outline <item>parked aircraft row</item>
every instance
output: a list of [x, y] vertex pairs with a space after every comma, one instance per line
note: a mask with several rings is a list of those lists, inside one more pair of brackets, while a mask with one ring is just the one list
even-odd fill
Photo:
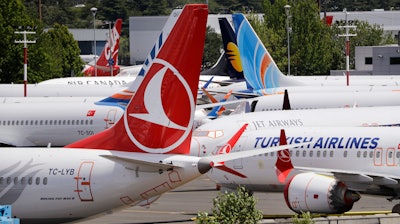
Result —
[[[342, 213], [350, 210], [363, 193], [387, 197], [389, 200], [397, 199], [400, 191], [399, 184], [400, 177], [397, 173], [400, 155], [400, 149], [397, 134], [399, 123], [398, 116], [393, 114], [395, 120], [381, 120], [389, 114], [397, 110], [399, 106], [389, 107], [372, 107], [354, 108], [350, 103], [349, 108], [302, 110], [265, 111], [221, 117], [196, 129], [192, 143], [193, 154], [198, 156], [216, 154], [220, 153], [222, 145], [218, 143], [232, 134], [232, 131], [244, 124], [248, 124], [247, 128], [236, 144], [228, 151], [249, 151], [266, 147], [296, 143], [309, 143], [309, 145], [247, 158], [235, 160], [225, 163], [223, 167], [216, 168], [207, 173], [210, 178], [224, 188], [234, 189], [240, 185], [255, 191], [282, 191], [287, 205], [295, 212], [308, 211], [318, 213]], [[254, 32], [242, 14], [235, 14], [233, 17], [240, 51], [240, 44], [254, 44], [243, 48], [247, 50], [247, 57], [241, 54], [241, 58], [245, 75], [257, 73], [261, 70], [261, 75], [253, 77], [251, 81], [254, 87], [262, 88], [268, 86], [281, 86], [278, 81], [284, 80], [291, 97], [296, 95], [290, 85], [292, 81], [282, 75], [265, 49], [260, 49], [262, 45], [254, 33], [252, 41], [248, 39], [248, 32]], [[327, 96], [315, 90], [313, 93], [322, 97]], [[392, 209], [399, 213], [399, 204]], [[263, 62], [253, 59], [253, 55], [257, 56]], [[246, 64], [253, 70], [246, 72]], [[260, 68], [266, 68], [264, 73]], [[374, 92], [378, 97], [380, 92]], [[269, 96], [261, 97], [267, 100]], [[266, 60], [270, 64], [263, 64]], [[341, 91], [336, 92], [340, 96]]]
[[[282, 190], [289, 207], [296, 212], [305, 211], [328, 213], [348, 211], [360, 197], [360, 193], [376, 194], [397, 199], [399, 187], [396, 169], [400, 157], [399, 144], [395, 138], [400, 121], [398, 117], [400, 110], [394, 91], [361, 92], [351, 91], [344, 93], [338, 89], [326, 92], [295, 93], [288, 85], [290, 108], [350, 107], [345, 108], [302, 110], [266, 111], [283, 105], [283, 99], [267, 100], [284, 94], [262, 96], [254, 99], [253, 109], [260, 112], [230, 115], [211, 120], [206, 116], [207, 122], [192, 132], [195, 119], [196, 99], [199, 77], [200, 67], [206, 28], [207, 6], [200, 4], [186, 5], [173, 27], [169, 36], [152, 57], [143, 73], [132, 83], [107, 95], [112, 96], [104, 100], [89, 100], [83, 104], [80, 100], [53, 104], [56, 109], [50, 108], [50, 104], [26, 101], [17, 103], [18, 99], [3, 98], [4, 111], [0, 111], [0, 130], [10, 128], [8, 138], [20, 144], [53, 144], [56, 135], [65, 136], [60, 139], [74, 136], [69, 131], [86, 138], [73, 143], [66, 143], [66, 148], [0, 148], [0, 152], [8, 159], [0, 164], [0, 202], [13, 205], [14, 215], [29, 223], [53, 223], [77, 220], [128, 206], [151, 204], [165, 192], [190, 181], [210, 170], [207, 174], [217, 183], [226, 188], [234, 188], [240, 184], [258, 191]], [[248, 22], [242, 14], [234, 14], [239, 51], [241, 44], [248, 44], [248, 32], [259, 41]], [[271, 60], [269, 67], [252, 59], [258, 65], [268, 68], [264, 80], [279, 80], [281, 74], [266, 50], [257, 48], [257, 52]], [[326, 99], [329, 94], [343, 94], [341, 98]], [[319, 96], [319, 101], [314, 98], [314, 105], [307, 101], [312, 95]], [[95, 124], [101, 127], [99, 131], [92, 130]], [[244, 75], [253, 73], [247, 71], [243, 62]], [[62, 134], [56, 134], [55, 129], [63, 129]], [[248, 60], [245, 54], [240, 56], [242, 61]], [[7, 133], [1, 134], [6, 142]], [[282, 93], [286, 88], [275, 90]], [[80, 115], [74, 117], [73, 112]]]
[[[22, 223], [58, 223], [86, 218], [95, 215], [108, 213], [129, 206], [151, 203], [159, 198], [163, 193], [188, 182], [203, 174], [213, 167], [217, 167], [229, 160], [265, 153], [266, 149], [221, 155], [198, 157], [189, 155], [193, 116], [199, 76], [192, 75], [200, 72], [200, 68], [205, 35], [208, 10], [207, 5], [200, 4], [196, 5], [186, 5], [164, 46], [157, 54], [148, 71], [137, 88], [131, 84], [136, 93], [132, 98], [125, 111], [124, 116], [108, 129], [81, 141], [70, 144], [63, 148], [1, 148], [0, 152], [5, 158], [0, 165], [0, 202], [12, 205], [14, 215], [20, 218]], [[233, 146], [246, 127], [245, 125], [226, 143]], [[152, 96], [158, 96], [158, 106], [165, 102], [161, 108], [154, 106]], [[276, 147], [270, 150], [280, 150], [284, 147]], [[175, 88], [165, 88], [172, 85]], [[176, 103], [182, 106], [175, 107]]]

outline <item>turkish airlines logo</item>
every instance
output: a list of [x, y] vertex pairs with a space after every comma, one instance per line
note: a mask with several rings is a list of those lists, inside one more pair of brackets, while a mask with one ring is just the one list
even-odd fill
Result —
[[[142, 83], [143, 88], [139, 88], [132, 100], [131, 104], [124, 116], [124, 123], [127, 134], [133, 143], [142, 150], [151, 153], [166, 153], [172, 151], [186, 140], [192, 129], [194, 117], [194, 98], [189, 85], [177, 69], [166, 61], [156, 58], [153, 63], [152, 67], [146, 75]], [[136, 131], [131, 131], [132, 126]]]
[[278, 151], [278, 159], [285, 163], [289, 162], [291, 161], [290, 154], [289, 150], [285, 149], [286, 150], [282, 150]]

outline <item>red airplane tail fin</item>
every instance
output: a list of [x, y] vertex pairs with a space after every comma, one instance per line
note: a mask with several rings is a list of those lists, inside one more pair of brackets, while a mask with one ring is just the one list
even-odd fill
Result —
[[97, 62], [98, 67], [99, 66], [104, 66], [109, 67], [110, 65], [110, 58], [114, 61], [113, 65], [117, 65], [118, 59], [118, 52], [119, 48], [120, 36], [122, 25], [122, 19], [117, 19], [111, 32], [110, 38], [108, 38], [108, 40]]
[[103, 149], [136, 152], [190, 154], [190, 145], [199, 78], [204, 45], [208, 12], [207, 5], [203, 4], [190, 4], [185, 6], [180, 17], [173, 28], [164, 45], [158, 53], [128, 105], [122, 118], [112, 127], [93, 136], [71, 144], [65, 147]]
[[[278, 156], [275, 167], [277, 176], [279, 181], [279, 182], [283, 183], [286, 179], [289, 174], [294, 167], [291, 161], [290, 152], [288, 149], [278, 151]], [[282, 129], [280, 133], [280, 145], [287, 145], [286, 135], [284, 130]]]
[[[106, 76], [117, 75], [119, 72], [118, 60], [118, 56], [120, 37], [122, 26], [122, 19], [117, 19], [114, 25], [109, 37], [99, 57], [96, 61], [97, 72], [97, 76]], [[95, 66], [91, 66], [82, 72], [87, 76], [95, 76]], [[112, 74], [110, 69], [110, 68], [112, 69]]]

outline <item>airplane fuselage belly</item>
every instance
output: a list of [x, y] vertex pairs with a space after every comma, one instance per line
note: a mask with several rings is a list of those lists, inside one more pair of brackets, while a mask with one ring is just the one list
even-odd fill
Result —
[[128, 155], [128, 153], [102, 150], [62, 149], [2, 148], [0, 152], [8, 154], [8, 159], [2, 162], [0, 176], [0, 203], [13, 205], [13, 214], [22, 220], [41, 221], [49, 220], [53, 223], [57, 220], [67, 220], [79, 219], [99, 214], [105, 214], [128, 206], [132, 206], [168, 191], [200, 175], [196, 169], [183, 170], [179, 169], [163, 172], [158, 170], [154, 172], [142, 171], [142, 164], [116, 162], [103, 156], [113, 155], [126, 156], [142, 159], [147, 158], [148, 161], [157, 162], [169, 157], [168, 155], [143, 155], [139, 153]]

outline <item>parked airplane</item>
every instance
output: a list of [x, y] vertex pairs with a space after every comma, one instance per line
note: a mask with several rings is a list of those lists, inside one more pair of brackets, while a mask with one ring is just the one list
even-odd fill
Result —
[[[286, 204], [295, 212], [309, 211], [315, 213], [342, 213], [350, 210], [355, 202], [359, 200], [362, 193], [387, 197], [391, 200], [399, 198], [399, 183], [400, 177], [397, 172], [399, 164], [400, 152], [398, 136], [399, 127], [336, 127], [295, 127], [285, 128], [286, 137], [282, 138], [289, 144], [293, 143], [312, 142], [311, 144], [286, 151], [273, 152], [258, 156], [225, 162], [225, 169], [213, 169], [206, 174], [219, 185], [225, 188], [234, 189], [239, 185], [244, 186], [253, 191], [283, 191]], [[279, 136], [280, 132], [279, 128], [257, 130], [247, 130], [240, 138], [233, 151], [244, 151], [279, 145], [282, 140]], [[218, 154], [218, 143], [211, 146], [198, 138], [198, 143], [202, 145], [202, 154]], [[219, 127], [220, 132], [225, 134], [227, 129]], [[393, 211], [399, 212], [397, 204]], [[290, 161], [294, 164], [291, 167]], [[218, 141], [216, 137], [213, 141]]]
[[[95, 134], [112, 126], [122, 115], [133, 93], [134, 92], [128, 90], [116, 91], [120, 88], [115, 86], [103, 87], [105, 90], [110, 89], [117, 92], [110, 93], [108, 98], [100, 97], [10, 97], [0, 98], [0, 105], [2, 105], [2, 110], [0, 110], [0, 144], [14, 146], [64, 146], [78, 140]], [[171, 14], [170, 18], [160, 37], [165, 36], [164, 32], [168, 33], [171, 32], [172, 26], [177, 21], [177, 17], [183, 9], [179, 9]], [[207, 117], [207, 113], [203, 110], [196, 108], [194, 120], [194, 127], [200, 126]], [[58, 86], [48, 84], [44, 86], [52, 87], [54, 88], [44, 89], [48, 93], [53, 89], [63, 94], [66, 86], [62, 85]], [[154, 48], [153, 52], [157, 52], [161, 49], [161, 45], [156, 44]], [[112, 78], [117, 77], [85, 77], [85, 79]], [[80, 87], [74, 86], [70, 86], [70, 90], [80, 89]], [[88, 91], [94, 88], [87, 86]], [[153, 55], [151, 60], [154, 60], [155, 55]]]
[[221, 92], [225, 93], [230, 90], [233, 90], [235, 94], [239, 95], [238, 91], [245, 92], [245, 94], [253, 96], [256, 95], [265, 95], [283, 92], [286, 87], [291, 93], [302, 92], [324, 92], [328, 91], [332, 92], [379, 91], [389, 91], [398, 90], [397, 86], [372, 86], [361, 84], [363, 85], [351, 86], [331, 86], [311, 85], [308, 83], [302, 82], [301, 79], [294, 79], [291, 77], [286, 76], [281, 72], [255, 32], [243, 14], [233, 14], [233, 22], [235, 27], [238, 51], [242, 64], [243, 72], [247, 83], [235, 83], [231, 85], [219, 88], [213, 89], [212, 92]]
[[[120, 72], [120, 68], [118, 65], [118, 54], [120, 37], [122, 25], [122, 19], [117, 19], [112, 30], [110, 35], [105, 45], [99, 58], [90, 63], [86, 65], [82, 72], [86, 76], [114, 76]], [[97, 66], [97, 72], [94, 70]], [[96, 63], [96, 66], [93, 64]]]
[[[384, 91], [378, 91], [376, 92], [330, 92], [312, 93], [308, 92], [286, 93], [288, 100], [290, 103], [291, 109], [308, 109], [337, 108], [360, 107], [394, 106], [400, 106], [400, 92]], [[251, 102], [251, 107], [250, 111], [260, 111], [281, 110], [284, 100], [285, 94], [274, 94], [272, 95], [262, 96], [249, 99], [248, 101]]]
[[[204, 157], [203, 158], [189, 155], [197, 83], [200, 76], [192, 76], [199, 73], [205, 35], [208, 10], [206, 4], [186, 5], [180, 18], [173, 29], [163, 48], [157, 55], [139, 86], [130, 86], [136, 93], [132, 98], [123, 117], [113, 127], [93, 136], [71, 144], [64, 148], [0, 148], [1, 153], [4, 159], [0, 165], [0, 202], [12, 205], [14, 215], [20, 219], [22, 223], [58, 223], [72, 221], [96, 215], [109, 213], [115, 210], [140, 204], [149, 204], [166, 192], [199, 177], [213, 167], [223, 166], [226, 161], [265, 153], [266, 149]], [[226, 143], [232, 147], [248, 125], [243, 125], [235, 135]], [[268, 149], [278, 151], [290, 146], [280, 146]], [[175, 88], [164, 88], [172, 84]], [[179, 103], [181, 107], [176, 107], [174, 103]], [[293, 144], [299, 146], [305, 144]]]

